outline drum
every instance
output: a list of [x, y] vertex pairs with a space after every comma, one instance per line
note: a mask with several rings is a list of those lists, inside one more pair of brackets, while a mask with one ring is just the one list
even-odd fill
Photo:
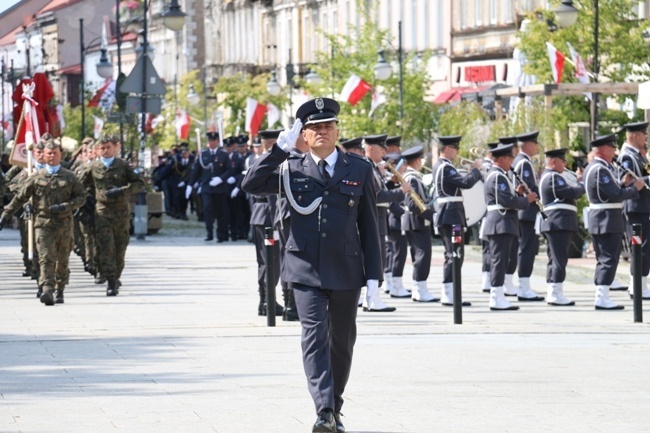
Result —
[[[487, 211], [487, 205], [486, 205], [484, 192], [485, 188], [483, 180], [479, 180], [472, 188], [462, 190], [463, 202], [465, 213], [467, 227], [471, 226], [479, 222], [483, 217]], [[464, 175], [468, 172], [463, 169], [459, 169], [458, 172]]]

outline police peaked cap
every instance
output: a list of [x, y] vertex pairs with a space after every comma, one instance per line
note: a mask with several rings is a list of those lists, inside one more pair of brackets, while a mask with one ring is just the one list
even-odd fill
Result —
[[558, 158], [565, 159], [568, 149], [566, 148], [562, 148], [558, 149], [554, 149], [548, 150], [545, 153], [546, 157], [553, 158]]
[[233, 136], [231, 136], [226, 139], [223, 140], [223, 143], [225, 147], [229, 147], [234, 145], [236, 144], [238, 140], [237, 137]]
[[246, 145], [249, 139], [249, 138], [247, 135], [243, 134], [238, 136], [237, 144], [238, 146], [242, 146]]
[[308, 101], [301, 105], [296, 112], [296, 118], [301, 120], [304, 126], [309, 126], [307, 125], [328, 122], [338, 122], [337, 116], [340, 111], [340, 106], [338, 102], [330, 98], [317, 98]]
[[535, 131], [531, 132], [528, 132], [520, 134], [516, 136], [517, 141], [522, 142], [520, 143], [527, 142], [533, 142], [537, 143], [538, 139], [539, 131]]
[[498, 139], [499, 143], [504, 144], [515, 144], [517, 141], [517, 137], [515, 136], [508, 136], [506, 137], [501, 137]]
[[649, 126], [649, 122], [637, 122], [635, 123], [630, 123], [623, 126], [624, 129], [628, 132], [647, 132], [648, 126]]
[[598, 147], [602, 146], [607, 145], [614, 147], [617, 147], [617, 136], [614, 134], [609, 134], [611, 135], [601, 136], [596, 138], [590, 142], [591, 147]]
[[367, 136], [363, 137], [363, 144], [366, 145], [377, 145], [383, 148], [387, 148], [386, 144], [387, 134], [379, 134], [381, 135], [377, 135]]
[[277, 139], [280, 134], [283, 130], [282, 129], [278, 129], [276, 130], [263, 130], [258, 132], [259, 137], [262, 139]]
[[512, 151], [514, 147], [514, 143], [507, 144], [503, 144], [503, 143], [491, 150], [493, 157], [511, 156], [513, 155]]
[[259, 137], [260, 136], [258, 136], [254, 138], [252, 144], [253, 147], [257, 147], [261, 146], [261, 141]]
[[344, 149], [348, 150], [356, 148], [357, 149], [362, 149], [362, 145], [363, 137], [359, 137], [355, 138], [341, 141], [341, 145]]
[[458, 147], [462, 137], [461, 135], [457, 135], [455, 136], [440, 136], [439, 135], [438, 140], [441, 146], [451, 146]]
[[502, 143], [498, 142], [491, 142], [487, 143], [487, 146], [490, 152]]
[[404, 159], [409, 160], [420, 158], [424, 155], [424, 151], [422, 146], [418, 145], [410, 148], [404, 151], [403, 151], [401, 155]]
[[388, 162], [393, 164], [398, 163], [401, 158], [401, 154], [396, 152], [392, 152], [394, 153], [389, 153], [385, 155], [383, 159]]
[[218, 140], [219, 138], [219, 133], [216, 131], [209, 131], [205, 134], [209, 141], [210, 140]]
[[386, 145], [389, 146], [393, 145], [394, 146], [400, 147], [401, 143], [401, 136], [388, 136], [386, 140]]

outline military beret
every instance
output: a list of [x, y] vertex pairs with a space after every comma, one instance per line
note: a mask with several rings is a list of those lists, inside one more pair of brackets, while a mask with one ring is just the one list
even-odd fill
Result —
[[404, 159], [409, 160], [420, 158], [424, 155], [424, 151], [422, 146], [418, 145], [410, 148], [404, 151], [403, 151], [401, 155]]
[[520, 134], [516, 136], [517, 141], [522, 142], [533, 142], [537, 143], [538, 139], [539, 131], [535, 131], [531, 132], [528, 132]]
[[216, 131], [208, 131], [206, 134], [207, 139], [210, 140], [218, 140], [219, 138], [219, 133]]
[[45, 147], [43, 148], [48, 149], [59, 149], [61, 148], [60, 144], [53, 139], [49, 139], [43, 142]]
[[512, 151], [514, 147], [514, 143], [506, 144], [501, 143], [500, 145], [494, 148], [491, 152], [494, 157], [511, 156], [513, 155]]
[[296, 112], [296, 118], [301, 120], [304, 126], [320, 123], [329, 122], [338, 122], [337, 116], [340, 111], [340, 106], [338, 102], [330, 98], [317, 98], [308, 101], [301, 105]]
[[648, 126], [649, 126], [649, 122], [636, 122], [634, 123], [630, 123], [623, 126], [624, 129], [628, 132], [647, 132]]
[[387, 134], [380, 134], [382, 135], [377, 135], [367, 136], [363, 137], [363, 144], [366, 145], [377, 145], [381, 147], [386, 148], [386, 142]]
[[401, 136], [388, 136], [386, 140], [386, 145], [389, 146], [395, 146], [400, 147], [401, 143]]
[[564, 159], [566, 158], [566, 154], [568, 150], [567, 148], [561, 148], [559, 149], [554, 149], [548, 150], [544, 152], [546, 156], [546, 157], [553, 158], [559, 158]]
[[82, 141], [82, 145], [92, 145], [94, 142], [93, 138], [89, 137], [85, 137]]
[[501, 137], [498, 139], [500, 144], [515, 144], [517, 141], [517, 137], [515, 136], [507, 136], [505, 137]]
[[356, 148], [357, 149], [362, 149], [362, 145], [363, 137], [359, 137], [355, 138], [341, 141], [341, 144], [344, 149], [348, 150]]
[[450, 146], [459, 147], [459, 143], [460, 143], [462, 136], [458, 135], [454, 136], [439, 136], [438, 138], [438, 142], [439, 140], [441, 146]]
[[277, 139], [280, 134], [282, 131], [282, 129], [278, 129], [276, 130], [267, 130], [259, 131], [258, 134], [261, 139]]
[[614, 147], [618, 146], [617, 145], [617, 136], [614, 134], [609, 134], [611, 135], [601, 136], [596, 138], [590, 142], [591, 147], [598, 147], [602, 146], [607, 145]]

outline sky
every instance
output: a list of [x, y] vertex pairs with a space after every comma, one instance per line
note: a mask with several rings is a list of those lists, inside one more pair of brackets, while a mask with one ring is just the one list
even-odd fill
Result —
[[0, 13], [4, 12], [4, 11], [20, 1], [21, 0], [0, 0]]

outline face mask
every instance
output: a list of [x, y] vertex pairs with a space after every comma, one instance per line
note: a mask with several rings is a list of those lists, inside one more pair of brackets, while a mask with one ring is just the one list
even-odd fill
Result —
[[101, 157], [100, 158], [102, 162], [107, 168], [111, 165], [114, 160], [114, 157], [107, 158]]
[[55, 166], [45, 165], [45, 168], [50, 175], [52, 175], [58, 172], [60, 167], [60, 165]]

